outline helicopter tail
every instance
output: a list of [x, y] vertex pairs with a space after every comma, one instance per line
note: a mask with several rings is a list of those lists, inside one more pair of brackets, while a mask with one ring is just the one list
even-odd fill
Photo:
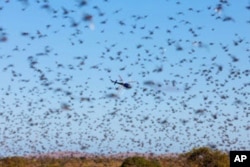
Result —
[[115, 84], [113, 85], [117, 84], [117, 80], [113, 81], [113, 80], [110, 81], [113, 83]]

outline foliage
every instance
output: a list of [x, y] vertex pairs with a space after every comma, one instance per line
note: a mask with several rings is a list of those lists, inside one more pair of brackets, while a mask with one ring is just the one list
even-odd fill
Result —
[[140, 157], [136, 156], [134, 157], [130, 157], [125, 159], [122, 164], [121, 167], [161, 167], [160, 162], [155, 159], [153, 159], [149, 160], [143, 157]]
[[229, 166], [229, 158], [227, 154], [220, 151], [214, 150], [210, 149], [212, 148], [204, 147], [200, 147], [202, 148], [195, 148], [189, 152], [183, 155], [187, 158], [186, 159], [187, 163], [191, 166], [204, 167], [225, 167]]

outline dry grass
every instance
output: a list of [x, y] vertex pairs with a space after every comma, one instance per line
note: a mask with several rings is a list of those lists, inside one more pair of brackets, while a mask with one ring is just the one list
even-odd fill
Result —
[[[9, 157], [0, 159], [0, 167], [120, 167], [126, 157], [113, 156], [107, 157], [100, 156], [88, 157], [71, 157], [73, 156], [57, 157], [44, 156], [42, 157]], [[204, 162], [208, 162], [213, 166], [224, 167], [229, 166], [229, 157], [227, 153], [219, 151], [215, 151], [205, 147], [202, 148], [194, 149], [187, 153], [175, 155], [149, 156], [145, 156], [145, 158], [153, 158], [157, 159], [160, 163], [162, 167], [190, 167], [194, 166], [198, 167], [200, 166], [204, 166]]]
[[[12, 157], [14, 158], [4, 159], [0, 160], [0, 167], [52, 167], [120, 167], [123, 162], [124, 159], [116, 158], [85, 158], [47, 158], [22, 158]], [[175, 157], [171, 157], [165, 156], [167, 157], [158, 157], [157, 159], [159, 160], [162, 167], [184, 167], [186, 163], [184, 158]]]

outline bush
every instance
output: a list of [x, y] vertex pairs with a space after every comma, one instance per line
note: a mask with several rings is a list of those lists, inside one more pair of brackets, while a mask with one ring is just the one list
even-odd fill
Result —
[[143, 157], [140, 157], [136, 156], [134, 157], [130, 157], [125, 159], [122, 164], [121, 167], [161, 167], [161, 166], [158, 160], [154, 159], [151, 159], [149, 160]]
[[203, 147], [195, 149], [194, 149], [184, 155], [186, 158], [188, 164], [192, 166], [205, 167], [225, 167], [229, 166], [229, 158], [227, 154], [220, 151], [213, 150], [207, 147]]

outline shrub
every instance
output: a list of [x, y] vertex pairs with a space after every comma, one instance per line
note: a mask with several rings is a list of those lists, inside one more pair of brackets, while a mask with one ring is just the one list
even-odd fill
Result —
[[229, 158], [227, 154], [220, 151], [213, 150], [207, 147], [203, 147], [195, 149], [194, 149], [184, 155], [186, 158], [188, 164], [192, 166], [205, 167], [225, 167], [229, 166]]
[[122, 164], [121, 167], [161, 167], [161, 166], [158, 160], [154, 159], [151, 159], [149, 160], [143, 157], [140, 157], [136, 156], [134, 157], [130, 157], [125, 159]]

